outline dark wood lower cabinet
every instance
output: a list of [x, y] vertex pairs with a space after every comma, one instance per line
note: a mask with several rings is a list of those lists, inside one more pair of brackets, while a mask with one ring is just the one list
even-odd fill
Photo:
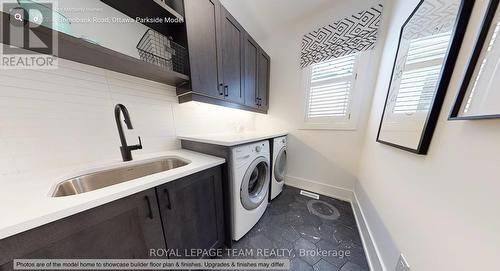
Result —
[[177, 250], [182, 258], [185, 256], [186, 249], [204, 249], [219, 248], [223, 246], [225, 239], [223, 201], [221, 171], [221, 167], [216, 167], [157, 187], [160, 210], [164, 227], [164, 233], [168, 248]]
[[180, 248], [215, 248], [224, 245], [224, 218], [222, 192], [221, 165], [180, 179], [112, 202], [36, 228], [10, 237], [0, 240], [0, 271], [13, 270], [12, 260], [17, 259], [141, 259], [150, 258], [149, 249]]
[[101, 258], [149, 258], [149, 248], [166, 248], [163, 236], [161, 221], [154, 188], [133, 195], [83, 212], [13, 236], [0, 241], [0, 270], [13, 270], [12, 260], [21, 258], [30, 259], [65, 259], [80, 258], [84, 259]]

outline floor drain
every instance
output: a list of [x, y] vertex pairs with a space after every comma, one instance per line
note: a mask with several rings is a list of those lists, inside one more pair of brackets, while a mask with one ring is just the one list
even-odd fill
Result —
[[307, 202], [307, 204], [308, 210], [313, 214], [321, 218], [329, 220], [335, 220], [339, 218], [340, 214], [340, 213], [337, 208], [326, 202], [319, 200], [311, 200]]

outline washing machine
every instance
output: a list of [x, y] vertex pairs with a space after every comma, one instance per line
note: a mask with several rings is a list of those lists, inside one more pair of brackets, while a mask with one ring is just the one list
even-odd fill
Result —
[[264, 213], [267, 207], [268, 201], [268, 194], [271, 171], [270, 166], [270, 152], [269, 141], [262, 141], [254, 143], [233, 147], [231, 150], [231, 160], [232, 164], [231, 173], [231, 199], [233, 203], [231, 207], [232, 215], [232, 226], [233, 230], [232, 235], [233, 240], [237, 241], [241, 238], [257, 223]]
[[270, 193], [269, 199], [272, 200], [282, 192], [284, 184], [284, 179], [286, 171], [287, 149], [287, 136], [282, 136], [284, 137], [280, 137], [272, 139], [272, 166], [271, 170], [272, 172], [272, 176], [270, 184]]

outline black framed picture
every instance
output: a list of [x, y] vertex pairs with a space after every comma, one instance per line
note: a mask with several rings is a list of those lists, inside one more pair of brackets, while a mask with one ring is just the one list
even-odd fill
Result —
[[377, 136], [378, 142], [418, 154], [426, 154], [428, 150], [446, 92], [464, 36], [474, 3], [472, 0], [421, 0], [401, 28], [397, 52], [393, 68], [388, 92]]
[[499, 0], [490, 0], [481, 26], [481, 30], [478, 37], [461, 86], [450, 114], [449, 120], [474, 119], [485, 119], [500, 118], [500, 37], [498, 36], [500, 29], [500, 21]]

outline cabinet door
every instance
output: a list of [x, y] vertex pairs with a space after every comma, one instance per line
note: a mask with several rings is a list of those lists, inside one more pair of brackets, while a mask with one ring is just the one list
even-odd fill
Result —
[[224, 226], [221, 169], [219, 166], [211, 169], [188, 176], [161, 186], [157, 188], [160, 208], [164, 229], [166, 242], [169, 249], [177, 249], [184, 258], [184, 249], [204, 249], [217, 248], [222, 246], [224, 242]]
[[185, 0], [184, 4], [186, 20], [186, 27], [188, 42], [190, 68], [191, 90], [211, 97], [224, 98], [222, 86], [221, 69], [220, 49], [218, 45], [218, 34], [221, 6], [218, 0]]
[[258, 88], [259, 108], [262, 110], [267, 110], [269, 106], [268, 102], [269, 98], [270, 73], [270, 57], [261, 49], [259, 52], [258, 67], [259, 65], [258, 72]]
[[244, 69], [245, 73], [244, 80], [244, 87], [245, 105], [255, 108], [258, 108], [258, 103], [257, 99], [258, 95], [258, 67], [259, 51], [259, 47], [257, 43], [247, 34], [244, 41], [245, 51], [244, 49], [245, 62]]
[[12, 260], [20, 258], [29, 259], [80, 258], [84, 259], [115, 258], [130, 258], [135, 259], [149, 258], [149, 248], [165, 248], [161, 222], [156, 196], [154, 188], [133, 195], [83, 212], [13, 236], [0, 241], [0, 270], [13, 270]]
[[237, 22], [227, 10], [221, 6], [221, 26], [222, 64], [224, 88], [224, 93], [225, 99], [233, 102], [244, 103], [243, 87], [244, 65], [244, 55], [243, 57], [244, 50], [243, 43], [244, 45], [245, 32], [241, 25]]

